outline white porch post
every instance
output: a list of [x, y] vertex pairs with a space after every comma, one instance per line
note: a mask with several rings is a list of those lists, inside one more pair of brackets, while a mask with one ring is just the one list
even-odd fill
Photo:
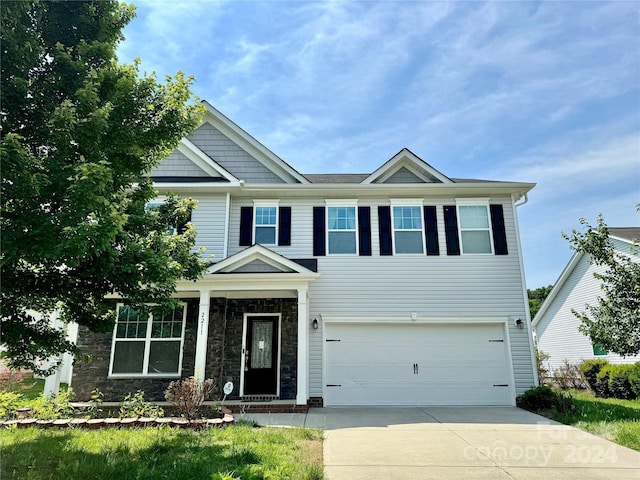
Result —
[[196, 381], [200, 382], [205, 379], [207, 344], [209, 320], [210, 300], [210, 290], [202, 290], [200, 293], [200, 301], [199, 308], [195, 358], [194, 377]]
[[297, 289], [298, 297], [298, 328], [297, 367], [297, 387], [296, 404], [301, 405], [306, 405], [308, 398], [308, 325], [309, 321], [308, 298], [308, 285]]

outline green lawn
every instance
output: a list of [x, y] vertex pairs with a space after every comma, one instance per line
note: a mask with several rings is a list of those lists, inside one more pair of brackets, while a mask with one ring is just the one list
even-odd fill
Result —
[[570, 414], [554, 412], [549, 415], [552, 419], [565, 424], [571, 425], [597, 435], [602, 436], [621, 445], [640, 451], [640, 399], [630, 400], [625, 400], [595, 397], [594, 393], [575, 390], [568, 391], [573, 397], [573, 402], [576, 407], [576, 412]]
[[318, 480], [323, 478], [322, 447], [322, 431], [307, 429], [255, 428], [245, 423], [222, 429], [207, 429], [200, 431], [173, 429], [169, 427], [134, 429], [83, 430], [79, 429], [53, 430], [6, 428], [0, 431], [0, 476], [3, 480], [14, 479], [121, 479], [209, 479], [213, 480], [252, 479], [299, 479]]

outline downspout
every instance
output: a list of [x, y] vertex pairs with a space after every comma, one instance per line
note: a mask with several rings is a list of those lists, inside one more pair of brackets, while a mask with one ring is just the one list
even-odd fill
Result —
[[516, 229], [516, 238], [520, 260], [520, 270], [522, 281], [523, 297], [525, 308], [527, 332], [528, 333], [531, 364], [533, 368], [534, 387], [539, 385], [538, 371], [535, 352], [535, 348], [532, 330], [527, 288], [524, 270], [524, 264], [523, 260], [517, 212], [517, 207], [524, 205], [528, 202], [528, 194], [526, 192], [518, 197], [518, 200], [524, 196], [524, 200], [520, 203], [514, 203], [518, 201], [516, 200], [512, 203], [513, 207], [513, 212]]

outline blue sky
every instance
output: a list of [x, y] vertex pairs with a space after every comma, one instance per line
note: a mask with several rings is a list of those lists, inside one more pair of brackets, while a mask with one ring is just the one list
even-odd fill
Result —
[[573, 253], [560, 234], [578, 227], [581, 216], [594, 223], [600, 212], [609, 226], [640, 226], [640, 216], [634, 207], [640, 200], [640, 4], [636, 2], [382, 2], [372, 1], [346, 2], [150, 1], [134, 0], [138, 16], [126, 27], [118, 55], [123, 64], [140, 57], [143, 70], [156, 72], [160, 78], [181, 71], [195, 77], [194, 94], [208, 101], [302, 173], [370, 173], [405, 146], [449, 177], [537, 182], [527, 204], [518, 210], [528, 288], [553, 284]]

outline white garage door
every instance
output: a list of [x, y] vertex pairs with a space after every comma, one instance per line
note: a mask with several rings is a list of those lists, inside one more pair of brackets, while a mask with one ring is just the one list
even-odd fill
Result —
[[447, 324], [429, 325], [407, 324], [327, 324], [325, 335], [324, 401], [327, 406], [348, 405], [508, 405], [512, 403], [507, 345], [503, 324]]

